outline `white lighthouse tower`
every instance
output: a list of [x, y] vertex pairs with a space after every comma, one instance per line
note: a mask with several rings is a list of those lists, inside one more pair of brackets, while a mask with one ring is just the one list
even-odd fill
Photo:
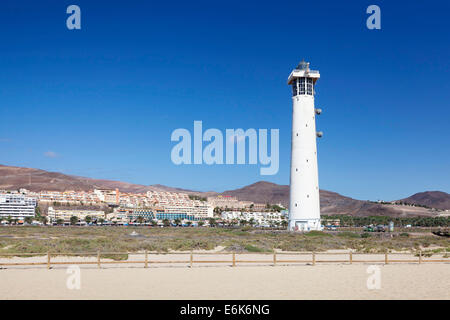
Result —
[[290, 195], [289, 218], [289, 231], [302, 231], [321, 230], [320, 215], [320, 204], [318, 178], [318, 172], [316, 138], [322, 136], [322, 132], [316, 132], [315, 119], [315, 115], [321, 113], [321, 109], [315, 109], [314, 100], [314, 89], [316, 81], [320, 78], [319, 72], [314, 70], [309, 70], [309, 63], [302, 61], [290, 74], [288, 80], [288, 84], [292, 86], [293, 92], [292, 98], [293, 106], [291, 152]]

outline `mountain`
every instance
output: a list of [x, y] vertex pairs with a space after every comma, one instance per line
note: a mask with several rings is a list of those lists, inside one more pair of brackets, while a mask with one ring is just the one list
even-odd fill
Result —
[[[261, 181], [239, 189], [226, 191], [222, 193], [224, 195], [233, 196], [241, 200], [252, 201], [258, 203], [267, 203], [276, 204], [281, 203], [284, 207], [289, 207], [289, 191], [290, 189], [288, 185], [280, 185], [273, 183]], [[363, 201], [356, 200], [348, 197], [343, 196], [337, 193], [324, 190], [320, 190], [321, 211], [325, 213], [330, 212], [337, 214], [351, 212], [356, 212], [358, 208], [362, 205]]]
[[444, 210], [450, 209], [450, 194], [445, 192], [437, 191], [427, 191], [423, 192], [417, 193], [407, 198], [402, 199], [397, 201], [413, 204], [423, 205], [429, 207]]
[[0, 165], [0, 190], [13, 190], [21, 188], [25, 188], [32, 191], [39, 191], [43, 190], [56, 191], [74, 190], [75, 191], [88, 191], [97, 188], [113, 189], [118, 188], [121, 192], [140, 193], [144, 193], [151, 190], [177, 192], [198, 193], [194, 191], [168, 187], [160, 185], [148, 186], [117, 181], [96, 179], [63, 174], [55, 172], [50, 172], [38, 169], [8, 166]]
[[[389, 204], [383, 204], [353, 199], [328, 190], [320, 190], [320, 197], [321, 213], [326, 215], [341, 214], [347, 214], [357, 216], [436, 216], [436, 212], [426, 208], [421, 208]], [[235, 190], [229, 190], [222, 193], [224, 195], [233, 196], [240, 200], [252, 201], [258, 203], [269, 203], [274, 204], [279, 203], [287, 207], [289, 204], [289, 185], [280, 185], [268, 182], [261, 181]]]
[[[202, 192], [170, 187], [157, 184], [148, 186], [117, 181], [88, 178], [35, 169], [0, 165], [0, 190], [12, 190], [24, 188], [34, 191], [48, 190], [55, 191], [73, 190], [78, 191], [88, 191], [97, 188], [113, 189], [118, 188], [121, 192], [144, 193], [151, 190], [175, 192], [181, 192], [199, 195], [203, 197], [213, 196], [219, 194], [213, 191], [207, 192]], [[321, 212], [328, 215], [337, 214], [346, 214], [358, 216], [380, 215], [397, 216], [435, 216], [436, 212], [426, 208], [375, 203], [353, 199], [330, 191], [320, 190]], [[289, 203], [289, 186], [261, 181], [238, 189], [226, 191], [220, 194], [234, 196], [241, 200], [252, 201], [258, 203], [269, 203], [273, 204], [280, 203], [287, 207]], [[409, 198], [403, 199], [403, 202], [420, 204], [441, 209], [449, 209], [449, 194], [442, 192], [433, 191], [415, 194]]]
[[240, 200], [251, 201], [257, 203], [271, 203], [273, 204], [280, 203], [285, 206], [288, 206], [289, 198], [289, 185], [280, 185], [264, 181], [260, 181], [242, 188], [234, 190], [229, 190], [222, 193], [222, 195], [233, 196]]

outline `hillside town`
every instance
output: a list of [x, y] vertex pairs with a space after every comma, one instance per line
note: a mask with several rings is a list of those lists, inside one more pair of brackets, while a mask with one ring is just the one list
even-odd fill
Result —
[[95, 189], [91, 191], [46, 191], [34, 192], [23, 188], [18, 190], [0, 190], [0, 224], [7, 224], [90, 225], [143, 225], [166, 226], [172, 225], [193, 226], [199, 226], [217, 223], [232, 225], [237, 224], [243, 225], [248, 224], [265, 227], [276, 226], [285, 226], [287, 217], [287, 210], [280, 205], [272, 205], [239, 200], [235, 197], [221, 195], [205, 198], [184, 193], [161, 191], [149, 191], [145, 193], [129, 193], [121, 192], [117, 189]]

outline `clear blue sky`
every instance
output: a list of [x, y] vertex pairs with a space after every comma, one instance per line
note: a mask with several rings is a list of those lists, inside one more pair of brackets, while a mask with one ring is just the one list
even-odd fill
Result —
[[[450, 59], [450, 5], [448, 1], [240, 1], [112, 1], [57, 0], [47, 1], [1, 0], [0, 6], [0, 164], [31, 167], [97, 178], [113, 179], [142, 184], [159, 184], [205, 191], [234, 189], [260, 180], [289, 184], [291, 108], [291, 90], [286, 84], [287, 76], [302, 58], [311, 62], [311, 67], [321, 71], [315, 103], [325, 111], [318, 119], [317, 128], [325, 133], [318, 143], [320, 187], [359, 199], [398, 199], [423, 190], [450, 191]], [[276, 128], [280, 129], [280, 170], [276, 176], [260, 176], [258, 165], [230, 166], [175, 166], [170, 159], [170, 152], [175, 143], [170, 141], [171, 132], [178, 128], [193, 129], [193, 120], [202, 120], [204, 128]], [[66, 7], [71, 4], [80, 5], [82, 14], [82, 30], [71, 31], [66, 28]], [[372, 3], [381, 7], [381, 30], [367, 30], [365, 9]]]

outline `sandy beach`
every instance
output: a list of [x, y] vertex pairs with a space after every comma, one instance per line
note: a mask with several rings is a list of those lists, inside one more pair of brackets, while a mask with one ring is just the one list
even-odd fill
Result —
[[[374, 264], [380, 271], [381, 289], [367, 289], [367, 279], [372, 275], [368, 273], [369, 264], [330, 264], [324, 263], [313, 266], [308, 264], [288, 265], [254, 265], [242, 264], [236, 267], [228, 265], [199, 264], [190, 269], [184, 264], [164, 265], [154, 264], [146, 269], [141, 265], [105, 265], [100, 269], [95, 265], [80, 265], [80, 289], [69, 289], [66, 284], [70, 274], [66, 273], [68, 265], [58, 265], [49, 270], [45, 266], [7, 267], [0, 270], [0, 299], [182, 299], [407, 299], [450, 299], [450, 265], [446, 263], [402, 263], [385, 265], [381, 263]], [[95, 257], [91, 258], [75, 257], [58, 257], [59, 261], [95, 261]], [[7, 261], [21, 262], [31, 258], [12, 258]], [[218, 255], [207, 258], [212, 259], [221, 257]], [[40, 261], [45, 261], [45, 257], [39, 257]], [[182, 254], [178, 259], [186, 259]]]

